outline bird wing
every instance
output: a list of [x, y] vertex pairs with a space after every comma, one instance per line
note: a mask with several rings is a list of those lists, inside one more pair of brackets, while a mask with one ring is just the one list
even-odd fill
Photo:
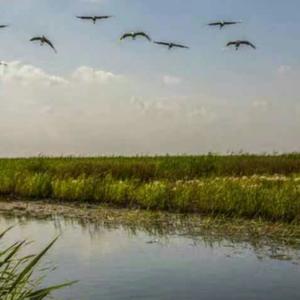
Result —
[[84, 20], [93, 20], [93, 17], [89, 16], [77, 16], [77, 18]]
[[230, 41], [232, 42], [228, 42], [226, 46], [228, 47], [234, 45], [238, 44], [234, 41]]
[[9, 26], [10, 25], [0, 25], [0, 28], [5, 28]]
[[129, 37], [133, 37], [133, 34], [131, 33], [126, 33], [122, 35], [120, 39], [121, 40], [123, 40]]
[[159, 45], [170, 46], [170, 43], [166, 42], [162, 42], [154, 41], [154, 43]]
[[151, 41], [151, 39], [149, 35], [148, 35], [144, 32], [136, 32], [134, 35], [134, 37], [140, 36], [144, 37], [149, 41]]
[[233, 25], [241, 23], [242, 22], [237, 22], [233, 21], [231, 22], [224, 22], [224, 25]]
[[30, 39], [31, 42], [36, 41], [40, 41], [43, 39], [40, 37], [34, 37]]
[[214, 23], [210, 23], [207, 25], [212, 26], [217, 26], [221, 25], [221, 22], [212, 22]]
[[173, 44], [173, 47], [184, 48], [185, 49], [189, 49], [189, 47], [184, 45], [178, 44]]
[[113, 16], [95, 16], [94, 18], [98, 20], [111, 18]]
[[45, 38], [44, 40], [46, 44], [48, 44], [57, 54], [57, 51], [52, 43], [49, 39]]
[[241, 44], [247, 45], [253, 48], [254, 49], [256, 49], [256, 46], [250, 42], [248, 41], [242, 41]]

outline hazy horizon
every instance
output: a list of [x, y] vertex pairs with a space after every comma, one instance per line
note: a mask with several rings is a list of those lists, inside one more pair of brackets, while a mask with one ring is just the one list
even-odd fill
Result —
[[[289, 4], [274, 0], [270, 10], [270, 0], [243, 1], [239, 0], [190, 0], [188, 4], [178, 0], [153, 1], [127, 0], [22, 0], [1, 1], [0, 23], [11, 25], [6, 29], [1, 29], [0, 60], [7, 62], [8, 67], [0, 66], [0, 157], [34, 156], [39, 154], [56, 156], [65, 155], [90, 156], [100, 155], [185, 154], [226, 153], [243, 151], [251, 153], [300, 152], [300, 87], [298, 83], [300, 68], [299, 54], [300, 44], [299, 36], [300, 22], [299, 15], [300, 1], [288, 0]], [[179, 42], [190, 46], [191, 50], [175, 49], [171, 51], [142, 40], [118, 42], [120, 35], [131, 30], [145, 30], [153, 39]], [[226, 41], [246, 38], [257, 44], [257, 51], [245, 48], [237, 52], [233, 49], [225, 49]], [[57, 56], [51, 49], [28, 42], [31, 37], [44, 34], [52, 40], [58, 51]], [[221, 30], [204, 25], [217, 19], [242, 20], [242, 24]], [[86, 15], [110, 14], [114, 18], [95, 24], [79, 20], [74, 16]]]

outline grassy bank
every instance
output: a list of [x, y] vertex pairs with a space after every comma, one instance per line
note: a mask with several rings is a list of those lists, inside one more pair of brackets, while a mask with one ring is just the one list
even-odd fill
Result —
[[0, 195], [15, 196], [36, 199], [54, 199], [59, 200], [98, 203], [107, 203], [118, 207], [139, 208], [151, 210], [161, 210], [184, 213], [196, 213], [212, 215], [223, 215], [231, 217], [261, 218], [273, 221], [300, 222], [300, 174], [300, 155], [294, 154], [282, 156], [232, 156], [228, 157], [212, 156], [188, 157], [120, 158], [48, 158], [0, 160]]
[[144, 157], [133, 157], [129, 158], [125, 157], [75, 158], [70, 157], [62, 158], [46, 158], [42, 157], [38, 158], [22, 159], [0, 159], [0, 170], [17, 172], [46, 173], [60, 178], [86, 176], [91, 176], [104, 177], [110, 173], [114, 179], [138, 179], [144, 181], [165, 179], [170, 180], [193, 179], [206, 177], [227, 176], [275, 175], [276, 174], [288, 175], [296, 173], [300, 173], [300, 154], [288, 154], [290, 155], [270, 156], [241, 155], [221, 156], [216, 155], [196, 156], [182, 156]]
[[10, 224], [25, 224], [37, 219], [41, 222], [53, 221], [60, 229], [66, 224], [73, 226], [78, 225], [91, 235], [96, 234], [102, 231], [103, 227], [110, 229], [115, 229], [119, 228], [124, 229], [131, 235], [135, 235], [139, 232], [144, 232], [151, 236], [155, 240], [167, 240], [173, 236], [183, 236], [188, 237], [197, 242], [201, 240], [210, 246], [215, 245], [219, 246], [223, 243], [228, 244], [244, 245], [248, 244], [252, 246], [255, 251], [260, 257], [262, 253], [268, 257], [274, 257], [274, 249], [277, 249], [275, 253], [282, 252], [290, 256], [289, 252], [293, 249], [297, 251], [295, 258], [300, 261], [299, 251], [300, 247], [300, 225], [291, 224], [280, 222], [268, 222], [260, 219], [228, 218], [221, 216], [205, 216], [194, 214], [177, 214], [168, 212], [112, 208], [106, 205], [94, 205], [74, 202], [64, 203], [47, 200], [35, 201], [22, 201], [7, 199], [0, 199], [0, 206], [1, 216], [10, 221]]

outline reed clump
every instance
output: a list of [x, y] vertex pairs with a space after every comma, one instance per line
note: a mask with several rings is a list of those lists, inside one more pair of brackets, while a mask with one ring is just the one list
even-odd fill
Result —
[[206, 177], [234, 176], [271, 175], [277, 174], [286, 175], [300, 173], [300, 154], [275, 155], [246, 155], [248, 154], [223, 156], [215, 155], [191, 156], [168, 156], [146, 157], [101, 157], [79, 158], [73, 157], [51, 158], [43, 157], [23, 159], [0, 159], [0, 170], [25, 173], [45, 173], [62, 178], [75, 178], [83, 176], [90, 176], [105, 177], [110, 174], [114, 179], [138, 179], [142, 181], [149, 181], [165, 179], [170, 180], [196, 179]]
[[23, 197], [33, 199], [51, 199], [63, 201], [94, 203], [105, 203], [119, 207], [136, 208], [184, 213], [197, 213], [217, 216], [222, 215], [230, 217], [260, 218], [273, 221], [294, 222], [300, 223], [300, 174], [300, 154], [280, 156], [235, 156], [223, 157], [213, 156], [187, 157], [105, 158], [47, 158], [0, 160], [0, 195]]
[[[35, 272], [40, 262], [57, 240], [55, 238], [49, 245], [38, 254], [22, 256], [21, 252], [27, 245], [26, 241], [20, 241], [8, 246], [5, 248], [1, 247], [0, 252], [0, 300], [41, 300], [47, 298], [54, 291], [74, 284], [76, 282], [70, 282], [48, 287], [39, 288], [43, 282], [45, 274], [38, 276]], [[0, 246], [5, 235], [12, 229], [10, 228], [0, 234]], [[48, 269], [44, 269], [44, 273]]]

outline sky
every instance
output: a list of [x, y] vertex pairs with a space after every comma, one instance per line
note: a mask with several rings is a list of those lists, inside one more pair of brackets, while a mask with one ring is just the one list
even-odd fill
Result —
[[[300, 4], [298, 0], [281, 1], [277, 0], [163, 0], [1, 0], [0, 23], [11, 25], [6, 29], [1, 30], [0, 60], [5, 61], [7, 66], [0, 66], [0, 156], [69, 155], [116, 155], [189, 154], [247, 152], [256, 153], [291, 152], [300, 151], [300, 57], [300, 20], [298, 15]], [[124, 32], [142, 30], [148, 33], [154, 40], [179, 42], [190, 46], [190, 50], [180, 49], [169, 50], [144, 40], [119, 42], [119, 38]], [[257, 46], [257, 50], [242, 48], [239, 52], [225, 47], [227, 41], [247, 38]], [[28, 41], [35, 35], [45, 35], [56, 45], [58, 55], [48, 48]], [[111, 19], [95, 24], [76, 19], [76, 15], [99, 15], [104, 14], [113, 15]], [[221, 19], [243, 21], [238, 25], [223, 29], [211, 28], [205, 24]]]

